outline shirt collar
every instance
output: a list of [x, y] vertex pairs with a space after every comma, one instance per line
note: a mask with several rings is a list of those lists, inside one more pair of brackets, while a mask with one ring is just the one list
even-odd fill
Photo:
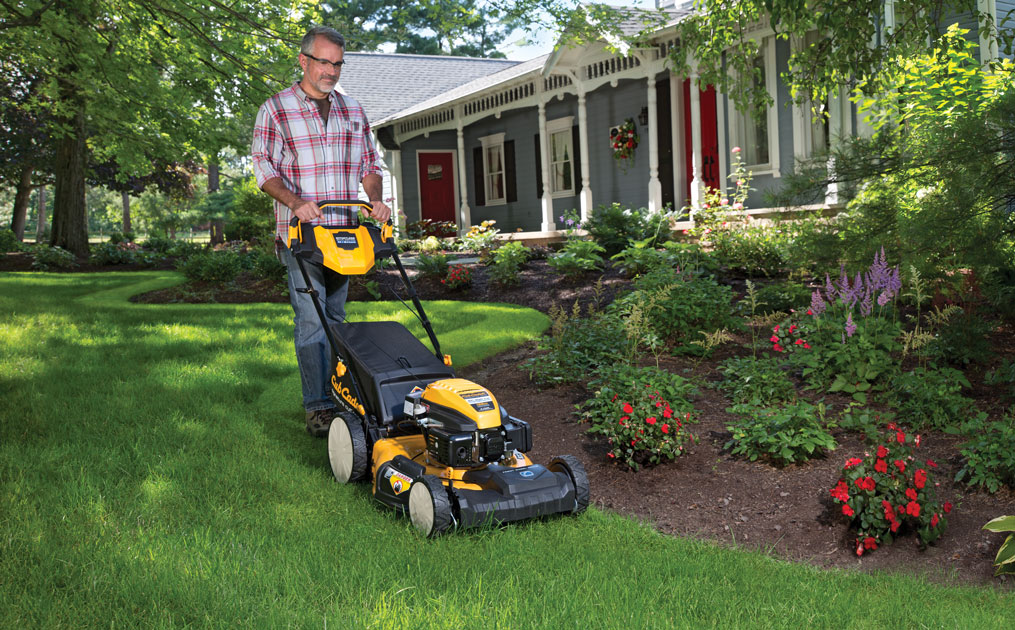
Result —
[[[293, 92], [299, 99], [308, 104], [313, 100], [305, 92], [301, 87], [299, 82], [295, 82], [292, 87]], [[338, 93], [337, 87], [328, 94], [329, 100], [333, 105], [337, 103]]]

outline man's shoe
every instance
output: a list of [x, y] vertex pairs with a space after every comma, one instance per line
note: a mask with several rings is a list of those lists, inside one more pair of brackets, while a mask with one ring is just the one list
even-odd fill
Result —
[[315, 437], [322, 438], [327, 436], [332, 422], [335, 415], [335, 409], [324, 409], [306, 412], [306, 429], [309, 434]]

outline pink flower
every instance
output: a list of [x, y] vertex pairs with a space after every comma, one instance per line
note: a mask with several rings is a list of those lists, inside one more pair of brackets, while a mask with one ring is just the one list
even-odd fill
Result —
[[[744, 207], [742, 203], [741, 202], [737, 202], [732, 205], [733, 210], [738, 210], [738, 211], [743, 209]], [[750, 219], [750, 217], [747, 218]]]
[[736, 146], [731, 149], [731, 153], [736, 154], [740, 153], [741, 152], [741, 148], [738, 146]]

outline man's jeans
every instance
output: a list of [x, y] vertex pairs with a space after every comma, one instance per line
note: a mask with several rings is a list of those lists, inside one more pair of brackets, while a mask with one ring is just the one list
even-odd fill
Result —
[[[301, 378], [304, 410], [311, 411], [334, 408], [334, 403], [329, 396], [331, 361], [332, 352], [310, 295], [296, 290], [306, 288], [306, 284], [297, 262], [288, 249], [283, 246], [278, 246], [279, 258], [288, 269], [288, 286], [291, 304], [294, 311], [294, 337], [296, 354]], [[348, 278], [321, 266], [304, 261], [304, 267], [318, 295], [318, 300], [323, 299], [325, 318], [329, 326], [345, 321], [345, 303], [348, 291]]]

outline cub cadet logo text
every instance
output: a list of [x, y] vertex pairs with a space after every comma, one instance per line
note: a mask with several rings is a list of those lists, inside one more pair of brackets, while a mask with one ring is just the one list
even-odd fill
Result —
[[359, 409], [360, 405], [357, 399], [353, 396], [351, 394], [349, 389], [343, 385], [340, 385], [337, 380], [337, 377], [333, 375], [331, 378], [331, 383], [335, 391], [355, 409]]

